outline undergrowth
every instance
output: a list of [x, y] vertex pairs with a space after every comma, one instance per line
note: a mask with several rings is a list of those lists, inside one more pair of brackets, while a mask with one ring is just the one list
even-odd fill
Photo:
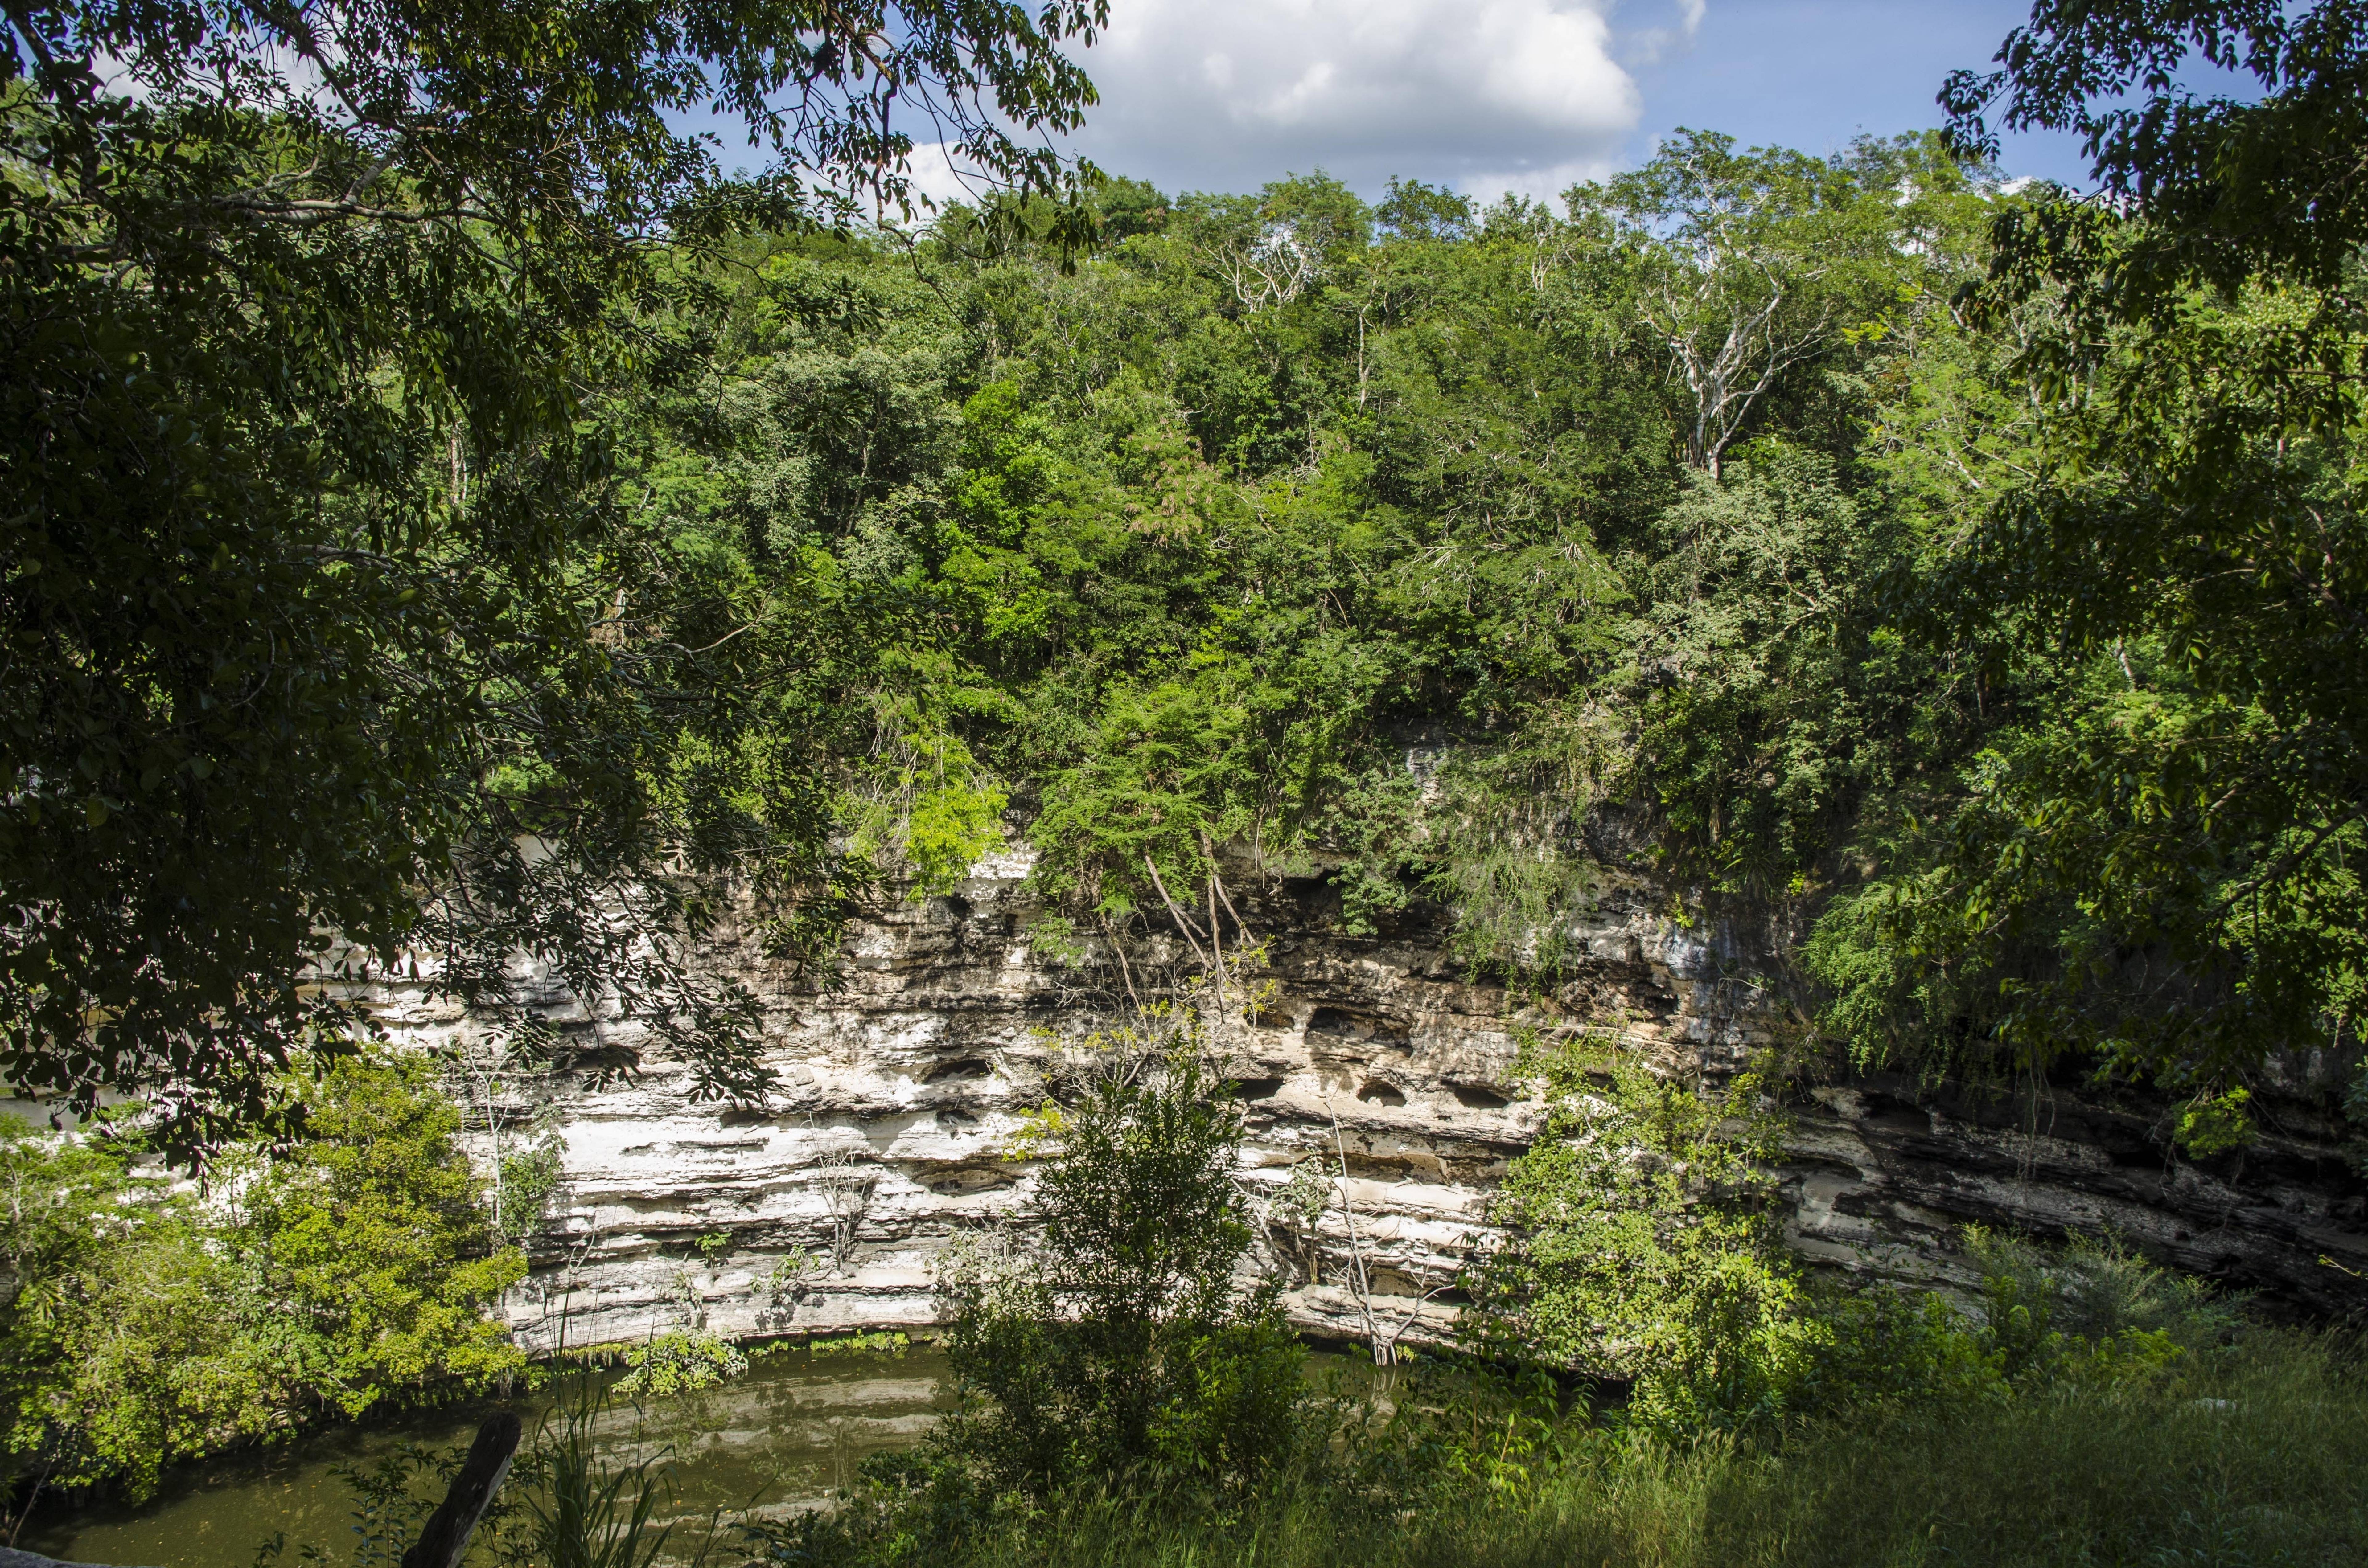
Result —
[[1471, 1405], [1416, 1419], [1430, 1444], [1403, 1430], [1382, 1444], [1393, 1462], [1304, 1468], [1252, 1497], [1227, 1497], [1179, 1483], [1097, 1484], [1035, 1504], [910, 1488], [911, 1464], [885, 1466], [838, 1514], [751, 1528], [756, 1562], [1099, 1568], [1518, 1568], [1595, 1564], [1668, 1568], [1923, 1568], [1927, 1564], [2333, 1566], [2368, 1558], [2368, 1475], [2356, 1461], [2368, 1433], [2368, 1386], [2346, 1346], [2328, 1337], [2260, 1333], [2138, 1377], [2066, 1376], [2023, 1391], [1953, 1403], [1874, 1402], [1753, 1438], [1724, 1434], [1677, 1443], [1620, 1420], [1543, 1429], [1510, 1407], [1474, 1423]]

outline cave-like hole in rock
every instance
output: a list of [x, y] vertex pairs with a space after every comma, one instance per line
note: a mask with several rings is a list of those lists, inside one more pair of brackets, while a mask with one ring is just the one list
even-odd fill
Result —
[[1482, 1109], [1502, 1108], [1510, 1103], [1506, 1096], [1486, 1087], [1469, 1085], [1456, 1085], [1452, 1086], [1454, 1096], [1461, 1105], [1468, 1108]]
[[1405, 1106], [1407, 1097], [1403, 1091], [1392, 1085], [1375, 1080], [1367, 1084], [1358, 1092], [1360, 1101], [1391, 1107]]
[[599, 1077], [620, 1073], [630, 1073], [640, 1065], [641, 1054], [630, 1047], [613, 1044], [602, 1044], [574, 1051], [567, 1057], [565, 1064], [568, 1068]]
[[1306, 1035], [1354, 1042], [1370, 1042], [1385, 1048], [1403, 1051], [1411, 1048], [1407, 1028], [1393, 1020], [1330, 1006], [1320, 1006], [1311, 1014], [1306, 1028]]
[[920, 1080], [926, 1084], [984, 1079], [991, 1075], [992, 1068], [985, 1060], [972, 1058], [939, 1063], [929, 1068]]
[[1284, 1084], [1281, 1076], [1240, 1079], [1235, 1085], [1235, 1092], [1240, 1098], [1250, 1101], [1265, 1100], [1276, 1096]]
[[933, 1172], [919, 1178], [919, 1184], [939, 1196], [964, 1196], [975, 1193], [1005, 1189], [1016, 1185], [1018, 1176], [998, 1167], [974, 1166]]

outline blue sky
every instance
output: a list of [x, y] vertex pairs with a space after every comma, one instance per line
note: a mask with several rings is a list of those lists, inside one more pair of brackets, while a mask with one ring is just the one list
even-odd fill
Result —
[[[1654, 139], [1680, 125], [1725, 131], [1750, 143], [1781, 143], [1820, 154], [1843, 147], [1860, 130], [1884, 135], [1939, 123], [1935, 95], [1952, 68], [1986, 66], [2007, 34], [2030, 15], [2028, 0], [1709, 0], [1691, 40], [1655, 63], [1632, 68], [1644, 103], [1639, 123], [1625, 150], [1630, 160], [1647, 155]], [[2085, 185], [2088, 165], [2071, 136], [2032, 136], [2011, 140], [2003, 150], [2007, 171]]]

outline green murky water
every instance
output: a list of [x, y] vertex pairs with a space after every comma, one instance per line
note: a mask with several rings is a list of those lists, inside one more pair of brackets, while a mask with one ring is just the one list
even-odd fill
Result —
[[[677, 1494], [669, 1512], [700, 1536], [713, 1511], [795, 1506], [848, 1483], [863, 1456], [915, 1443], [939, 1415], [943, 1358], [918, 1348], [900, 1356], [812, 1354], [796, 1348], [758, 1360], [746, 1376], [714, 1389], [634, 1407], [620, 1401], [603, 1416], [599, 1431], [622, 1454], [671, 1445]], [[491, 1404], [455, 1408], [369, 1430], [345, 1429], [310, 1435], [288, 1446], [191, 1466], [172, 1474], [155, 1499], [137, 1509], [97, 1506], [31, 1521], [18, 1546], [74, 1561], [163, 1568], [251, 1568], [263, 1541], [284, 1534], [289, 1564], [302, 1543], [317, 1543], [343, 1561], [351, 1540], [353, 1494], [335, 1471], [343, 1467], [367, 1468], [408, 1442], [447, 1448], [466, 1444]], [[531, 1397], [518, 1402], [530, 1435], [548, 1400]]]

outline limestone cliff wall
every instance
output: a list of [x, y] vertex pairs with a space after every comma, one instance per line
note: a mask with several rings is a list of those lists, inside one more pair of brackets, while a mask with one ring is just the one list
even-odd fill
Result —
[[[642, 1043], [552, 997], [579, 1050], [556, 1070], [506, 1079], [496, 1099], [514, 1141], [541, 1108], [564, 1139], [564, 1182], [509, 1312], [520, 1335], [541, 1345], [629, 1339], [693, 1319], [734, 1336], [928, 1324], [934, 1319], [930, 1263], [950, 1236], [1013, 1211], [1030, 1177], [1008, 1143], [1070, 1035], [1107, 1004], [1108, 974], [1091, 983], [1032, 942], [1024, 853], [990, 858], [951, 896], [892, 905], [849, 931], [843, 987], [826, 996], [795, 994], [751, 946], [722, 941], [712, 952], [768, 1000], [767, 1044], [783, 1088], [763, 1113], [695, 1102], [680, 1064], [654, 1057], [617, 1075]], [[1471, 978], [1446, 950], [1442, 921], [1417, 915], [1374, 937], [1343, 936], [1320, 881], [1289, 881], [1235, 890], [1265, 947], [1270, 989], [1235, 1064], [1247, 1102], [1251, 1183], [1279, 1186], [1300, 1160], [1345, 1158], [1356, 1224], [1392, 1329], [1411, 1319], [1416, 1337], [1444, 1324], [1460, 1260], [1485, 1233], [1489, 1190], [1540, 1126], [1543, 1110], [1513, 1072], [1519, 1032], [1615, 1027], [1650, 1051], [1731, 1072], [1782, 1023], [1759, 981], [1771, 934], [1682, 921], [1643, 878], [1611, 875], [1571, 933], [1583, 959], [1554, 997], [1520, 997]], [[2368, 1197], [2342, 1154], [2343, 1130], [2298, 1076], [2257, 1148], [2203, 1166], [2171, 1157], [2154, 1107], [2094, 1103], [2060, 1090], [1987, 1096], [1884, 1076], [1813, 1085], [1793, 1111], [1792, 1238], [1818, 1263], [1905, 1278], [1958, 1278], [1952, 1240], [1964, 1221], [2121, 1235], [2140, 1247], [2298, 1310], [2356, 1308], [2362, 1281], [2320, 1258], [2368, 1272]], [[1312, 1278], [1305, 1245], [1277, 1233], [1293, 1316], [1311, 1333], [1357, 1335], [1364, 1320], [1340, 1279], [1351, 1218], [1336, 1210], [1322, 1221]], [[470, 1025], [396, 978], [375, 999], [397, 1034], [429, 1043]], [[1163, 956], [1156, 937], [1136, 952], [1146, 986]], [[779, 1265], [802, 1252], [823, 1262], [792, 1278]]]

